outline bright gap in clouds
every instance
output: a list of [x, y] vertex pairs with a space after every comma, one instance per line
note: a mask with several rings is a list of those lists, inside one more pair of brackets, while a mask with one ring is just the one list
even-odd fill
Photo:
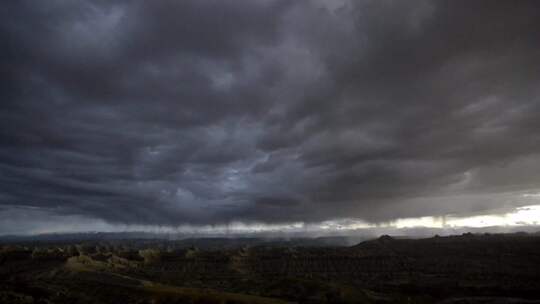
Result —
[[497, 226], [535, 226], [540, 225], [540, 205], [532, 205], [530, 206], [518, 207], [515, 211], [504, 214], [488, 214], [465, 217], [457, 217], [452, 215], [439, 217], [429, 217], [411, 218], [399, 219], [388, 224], [389, 227], [402, 228], [422, 227], [433, 228], [451, 228], [468, 227], [477, 228]]

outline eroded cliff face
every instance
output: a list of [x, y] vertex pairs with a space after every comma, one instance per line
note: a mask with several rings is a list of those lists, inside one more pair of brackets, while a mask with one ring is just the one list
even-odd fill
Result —
[[59, 286], [65, 283], [67, 278], [95, 284], [98, 277], [132, 288], [157, 284], [195, 288], [208, 288], [219, 291], [266, 296], [307, 303], [336, 302], [360, 298], [364, 302], [402, 299], [406, 298], [436, 300], [451, 299], [455, 297], [511, 297], [540, 298], [540, 237], [523, 235], [463, 235], [454, 237], [439, 237], [418, 240], [396, 239], [386, 236], [351, 247], [294, 247], [248, 246], [218, 250], [201, 250], [194, 247], [184, 248], [142, 248], [138, 246], [116, 246], [112, 244], [84, 244], [5, 246], [0, 250], [0, 275], [9, 287], [21, 282], [32, 285], [36, 277], [48, 278], [48, 282], [57, 281]]

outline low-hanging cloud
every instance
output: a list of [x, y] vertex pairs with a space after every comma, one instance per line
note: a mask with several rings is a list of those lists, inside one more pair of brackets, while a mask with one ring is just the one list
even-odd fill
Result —
[[312, 222], [355, 217], [370, 222], [387, 221], [395, 218], [473, 212], [517, 205], [504, 194], [540, 188], [540, 9], [538, 1], [341, 1], [337, 3], [277, 1], [120, 1], [52, 2], [15, 1], [0, 7], [0, 37], [3, 45], [0, 58], [0, 210], [31, 208], [60, 216], [95, 218], [108, 223], [153, 225], [220, 224], [232, 221], [277, 223]]

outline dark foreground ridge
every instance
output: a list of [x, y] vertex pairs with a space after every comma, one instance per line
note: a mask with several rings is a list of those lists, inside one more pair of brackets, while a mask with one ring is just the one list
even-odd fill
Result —
[[349, 247], [341, 246], [321, 246], [315, 242], [266, 242], [234, 239], [175, 241], [128, 240], [21, 242], [3, 243], [0, 252], [0, 303], [291, 303], [540, 303], [540, 235], [518, 233], [514, 234], [474, 234], [413, 240], [385, 236]]

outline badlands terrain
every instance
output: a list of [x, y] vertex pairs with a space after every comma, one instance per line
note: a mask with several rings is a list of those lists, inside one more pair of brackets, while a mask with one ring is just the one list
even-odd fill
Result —
[[121, 240], [17, 240], [3, 241], [0, 248], [0, 303], [265, 303], [540, 303], [540, 236], [536, 234], [516, 233], [512, 234], [468, 234], [420, 239], [406, 239], [384, 236], [347, 247], [338, 239], [263, 240], [254, 238], [228, 239], [223, 238], [172, 240], [125, 239]]

